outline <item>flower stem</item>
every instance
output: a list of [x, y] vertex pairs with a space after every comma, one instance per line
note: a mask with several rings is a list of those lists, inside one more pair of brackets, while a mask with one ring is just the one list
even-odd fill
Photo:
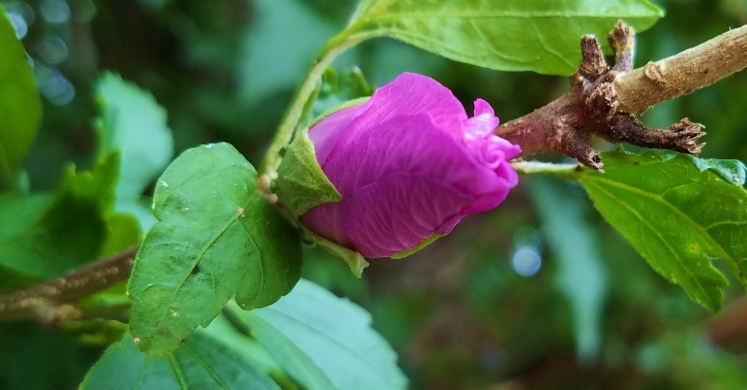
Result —
[[511, 166], [515, 169], [517, 173], [524, 175], [538, 174], [565, 179], [572, 179], [577, 176], [577, 173], [581, 168], [579, 164], [561, 164], [533, 161], [520, 161], [511, 163]]
[[291, 141], [298, 124], [303, 115], [304, 108], [312, 96], [325, 70], [338, 55], [373, 35], [357, 34], [352, 34], [350, 29], [346, 29], [331, 39], [321, 50], [296, 93], [280, 124], [263, 162], [258, 171], [260, 175], [267, 175], [271, 178], [276, 177], [276, 172], [282, 158], [280, 154], [281, 149]]

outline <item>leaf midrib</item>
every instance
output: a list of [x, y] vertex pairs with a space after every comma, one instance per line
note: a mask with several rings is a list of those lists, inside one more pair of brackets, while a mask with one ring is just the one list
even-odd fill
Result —
[[[336, 385], [325, 371], [304, 351], [293, 341], [276, 327], [256, 313], [254, 316], [261, 321], [265, 323], [264, 324], [271, 332], [275, 333], [275, 337], [286, 341], [281, 343], [282, 347], [292, 358], [292, 359], [305, 375], [305, 378], [314, 379], [313, 385], [315, 389], [319, 389], [321, 385], [316, 379], [315, 381], [316, 375], [313, 375], [311, 371], [307, 369], [303, 361], [296, 357], [298, 350], [311, 361], [313, 365], [323, 376], [331, 384]], [[292, 346], [296, 349], [294, 350], [289, 346]]]
[[[586, 180], [601, 182], [606, 183], [611, 186], [619, 188], [651, 199], [660, 203], [687, 222], [689, 225], [694, 226], [695, 230], [709, 243], [712, 248], [715, 248], [723, 260], [727, 261], [735, 270], [739, 270], [738, 262], [719, 244], [715, 241], [707, 230], [696, 222], [687, 214], [667, 201], [660, 195], [642, 190], [640, 189], [623, 183], [598, 176], [588, 176], [580, 178], [581, 181]], [[745, 284], [744, 277], [741, 277], [740, 283]]]
[[180, 347], [187, 353], [190, 354], [195, 361], [205, 370], [222, 389], [228, 389], [225, 383], [223, 383], [211, 367], [201, 358], [193, 351], [191, 349], [188, 345], [184, 344]]
[[589, 183], [605, 194], [625, 207], [631, 213], [638, 218], [640, 222], [656, 235], [677, 261], [680, 265], [680, 268], [687, 273], [696, 284], [699, 290], [703, 293], [705, 297], [708, 297], [708, 293], [699, 280], [688, 268], [678, 254], [669, 244], [656, 229], [653, 228], [648, 221], [644, 218], [631, 206], [623, 200], [617, 197], [600, 185], [593, 183]]
[[484, 13], [476, 14], [455, 12], [449, 14], [445, 14], [437, 12], [424, 12], [418, 13], [401, 12], [397, 13], [388, 13], [385, 15], [376, 15], [360, 20], [363, 22], [374, 22], [391, 19], [418, 18], [425, 18], [450, 19], [454, 18], [463, 19], [495, 19], [512, 18], [535, 19], [545, 18], [582, 19], [620, 18], [631, 19], [643, 19], [658, 18], [658, 15], [634, 14], [597, 14], [552, 12], [535, 14], [516, 12], [507, 12], [495, 14]]
[[[212, 246], [228, 229], [235, 221], [236, 223], [240, 215], [237, 211], [232, 218], [228, 222], [201, 250], [193, 263], [184, 277], [172, 291], [174, 292], [171, 296], [167, 310], [164, 310], [160, 318], [157, 323], [162, 324], [164, 319], [168, 316], [168, 310], [177, 298], [183, 286], [191, 275], [193, 269], [201, 262], [204, 255]], [[243, 205], [245, 209], [255, 200], [259, 193], [255, 191], [251, 198], [245, 203]]]
[[[379, 377], [384, 380], [383, 382], [391, 384], [390, 380], [379, 371], [380, 370], [374, 369], [378, 367], [370, 361], [364, 356], [357, 351], [352, 349], [327, 333], [306, 321], [292, 315], [292, 314], [270, 307], [264, 309], [273, 312], [279, 315], [285, 317], [297, 323], [302, 325], [329, 340], [334, 344], [343, 347], [343, 349], [351, 352], [351, 354], [368, 364]], [[304, 351], [305, 355], [310, 357], [313, 362], [315, 360]], [[365, 326], [370, 329], [369, 325]], [[324, 370], [320, 367], [319, 367], [322, 371]]]
[[169, 362], [176, 376], [180, 386], [181, 389], [187, 390], [188, 388], [186, 381], [186, 380], [183, 375], [179, 366], [179, 364], [176, 360], [173, 354], [169, 354], [168, 357]]

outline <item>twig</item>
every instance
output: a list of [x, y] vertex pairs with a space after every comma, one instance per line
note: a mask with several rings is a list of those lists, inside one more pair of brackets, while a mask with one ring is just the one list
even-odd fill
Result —
[[536, 161], [517, 161], [510, 164], [516, 172], [522, 174], [544, 174], [554, 176], [568, 176], [579, 170], [579, 164], [563, 164], [551, 163]]
[[506, 139], [521, 146], [525, 156], [549, 150], [567, 155], [592, 168], [602, 171], [603, 167], [599, 153], [590, 146], [589, 141], [596, 135], [613, 142], [625, 142], [644, 147], [662, 148], [699, 155], [703, 144], [696, 141], [706, 133], [701, 131], [702, 126], [685, 118], [664, 130], [648, 129], [636, 118], [637, 114], [658, 103], [690, 93], [747, 67], [747, 25], [723, 34], [703, 44], [674, 56], [632, 71], [634, 40], [633, 29], [619, 21], [608, 38], [615, 52], [615, 64], [611, 67], [607, 66], [596, 38], [588, 35], [582, 38], [582, 62], [577, 72], [571, 76], [571, 90], [555, 101], [520, 118], [508, 122], [496, 128], [496, 133]]
[[127, 280], [131, 272], [132, 265], [138, 248], [135, 247], [105, 259], [89, 264], [66, 275], [23, 290], [7, 294], [0, 295], [0, 320], [6, 321], [35, 319], [46, 325], [53, 325], [64, 319], [75, 319], [80, 317], [80, 311], [73, 303], [107, 288]]
[[660, 61], [650, 62], [643, 67], [617, 77], [614, 84], [621, 109], [627, 112], [640, 113], [661, 102], [691, 93], [696, 90], [713, 84], [723, 78], [747, 68], [747, 25], [746, 25], [720, 35], [702, 44]]

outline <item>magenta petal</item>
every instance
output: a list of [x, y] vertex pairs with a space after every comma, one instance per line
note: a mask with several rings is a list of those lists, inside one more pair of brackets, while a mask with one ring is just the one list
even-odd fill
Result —
[[396, 253], [412, 249], [438, 231], [445, 221], [456, 223], [464, 216], [459, 212], [473, 201], [473, 197], [460, 192], [453, 187], [424, 176], [417, 176], [403, 172], [395, 172], [384, 179], [360, 189], [350, 200], [350, 211], [345, 222], [345, 231], [357, 250], [365, 257], [374, 258], [391, 256]]
[[365, 104], [368, 109], [356, 118], [342, 131], [338, 133], [337, 143], [331, 154], [338, 148], [344, 148], [347, 141], [357, 137], [357, 132], [377, 125], [395, 116], [423, 113], [431, 117], [434, 124], [454, 138], [459, 140], [463, 139], [462, 122], [467, 119], [467, 114], [460, 102], [448, 89], [429, 77], [411, 73], [403, 73], [393, 81], [379, 88]]
[[326, 117], [314, 125], [307, 135], [315, 146], [315, 154], [320, 165], [323, 165], [328, 155], [337, 141], [340, 134], [350, 122], [368, 109], [370, 104], [368, 102], [361, 105], [349, 107], [334, 113]]
[[309, 137], [315, 146], [317, 158], [324, 172], [344, 198], [340, 202], [323, 204], [308, 211], [301, 219], [309, 229], [341, 245], [359, 251], [364, 257], [384, 257], [412, 249], [434, 234], [447, 234], [466, 215], [490, 210], [504, 201], [510, 189], [517, 185], [519, 177], [507, 161], [521, 154], [521, 148], [493, 134], [498, 121], [491, 106], [481, 98], [475, 101], [474, 117], [469, 118], [461, 104], [449, 90], [431, 78], [406, 72], [390, 83], [378, 89], [366, 103], [341, 110], [320, 121], [309, 130]]
[[[357, 136], [345, 145], [329, 155], [324, 165], [324, 171], [343, 197], [341, 202], [323, 205], [309, 211], [302, 220], [313, 230], [316, 226], [318, 233], [341, 242], [343, 236], [366, 257], [381, 257], [411, 249], [434, 233], [449, 230], [466, 214], [495, 207], [505, 198], [511, 185], [488, 167], [478, 163], [463, 145], [435, 125], [427, 114], [394, 117], [378, 125], [356, 130]], [[343, 232], [338, 229], [343, 220]]]

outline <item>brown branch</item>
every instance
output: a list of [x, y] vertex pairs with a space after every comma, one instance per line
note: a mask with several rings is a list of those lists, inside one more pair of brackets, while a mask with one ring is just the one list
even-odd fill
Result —
[[102, 260], [89, 264], [66, 275], [26, 289], [6, 294], [0, 296], [0, 321], [29, 320], [34, 319], [45, 325], [53, 325], [64, 319], [76, 319], [80, 317], [80, 310], [75, 306], [74, 302], [125, 281], [129, 278], [136, 253], [139, 248], [135, 247]]
[[614, 84], [622, 110], [633, 113], [640, 113], [658, 103], [688, 94], [698, 89], [708, 86], [725, 77], [742, 70], [747, 66], [747, 25], [746, 25], [720, 35], [702, 44], [660, 61], [650, 62], [643, 67], [617, 77]]
[[703, 44], [661, 61], [633, 70], [634, 31], [628, 26], [619, 21], [608, 37], [615, 54], [615, 65], [607, 66], [595, 36], [586, 35], [581, 40], [582, 61], [577, 72], [570, 77], [571, 90], [560, 98], [520, 118], [508, 122], [495, 129], [498, 135], [522, 147], [522, 157], [549, 150], [565, 154], [594, 169], [602, 171], [602, 163], [598, 152], [589, 145], [592, 136], [599, 136], [611, 142], [625, 142], [640, 146], [667, 149], [698, 155], [703, 145], [696, 142], [706, 133], [701, 131], [702, 126], [685, 118], [664, 130], [646, 128], [636, 117], [637, 114], [660, 102], [687, 94], [747, 67], [747, 25], [726, 33]]

